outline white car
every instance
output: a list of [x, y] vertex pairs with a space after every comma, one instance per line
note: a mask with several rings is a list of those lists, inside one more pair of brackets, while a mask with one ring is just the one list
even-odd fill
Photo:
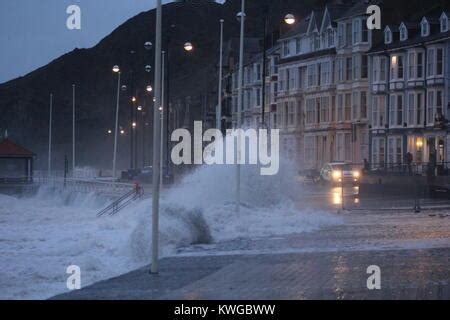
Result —
[[359, 183], [361, 176], [361, 171], [355, 167], [350, 164], [342, 162], [333, 162], [327, 164], [322, 168], [320, 173], [320, 177], [322, 181], [329, 182], [334, 184], [345, 183]]

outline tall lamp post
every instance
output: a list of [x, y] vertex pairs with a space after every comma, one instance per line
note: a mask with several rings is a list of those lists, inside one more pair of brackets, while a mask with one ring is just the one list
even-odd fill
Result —
[[76, 157], [75, 152], [76, 152], [75, 145], [75, 94], [76, 86], [74, 83], [72, 86], [72, 93], [72, 118], [72, 176], [76, 175], [75, 174], [76, 161]]
[[159, 109], [161, 105], [161, 78], [162, 68], [161, 64], [162, 52], [162, 5], [161, 0], [157, 0], [156, 11], [156, 35], [155, 66], [155, 98], [153, 136], [153, 178], [152, 209], [152, 259], [150, 272], [154, 274], [158, 273], [158, 263], [159, 247], [158, 243], [159, 237], [159, 207], [160, 175], [160, 139], [160, 124]]
[[218, 108], [216, 112], [216, 125], [217, 129], [222, 130], [222, 118], [221, 120], [222, 114], [222, 88], [223, 66], [223, 28], [224, 20], [220, 18], [220, 42], [219, 63], [219, 69], [218, 100]]
[[115, 124], [114, 143], [113, 164], [113, 182], [115, 185], [116, 175], [116, 165], [117, 155], [118, 133], [119, 111], [120, 90], [121, 88], [120, 84], [121, 82], [121, 72], [119, 66], [118, 67], [117, 65], [113, 67], [113, 72], [118, 74], [117, 91], [116, 111], [115, 116]]
[[49, 109], [49, 132], [48, 151], [48, 178], [50, 178], [52, 166], [52, 160], [51, 162], [52, 152], [52, 123], [53, 103], [53, 95], [51, 92], [50, 96]]
[[238, 18], [240, 18], [240, 42], [239, 61], [238, 84], [238, 107], [236, 128], [238, 129], [237, 140], [237, 154], [236, 177], [236, 212], [239, 213], [240, 211], [240, 187], [241, 169], [240, 165], [241, 159], [241, 130], [239, 130], [241, 127], [241, 119], [243, 87], [243, 69], [244, 47], [245, 18], [245, 0], [241, 0], [241, 12], [238, 13]]

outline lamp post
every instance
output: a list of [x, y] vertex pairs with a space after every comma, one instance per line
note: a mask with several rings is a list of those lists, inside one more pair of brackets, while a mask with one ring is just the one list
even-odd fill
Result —
[[[161, 132], [161, 141], [160, 156], [160, 160], [161, 166], [164, 162], [164, 115], [166, 112], [166, 117], [170, 116], [168, 115], [166, 111], [168, 109], [165, 104], [165, 58], [166, 54], [165, 51], [162, 51], [162, 72], [161, 81], [162, 85], [161, 88], [161, 105], [160, 110]], [[160, 186], [162, 189], [163, 183], [164, 185], [163, 176], [164, 168], [163, 166], [161, 171], [160, 169]], [[166, 138], [169, 139], [169, 137]]]
[[218, 100], [218, 105], [216, 113], [216, 125], [217, 129], [221, 131], [222, 129], [222, 88], [223, 66], [223, 26], [224, 20], [220, 18], [220, 42], [219, 63], [219, 69]]
[[237, 154], [236, 177], [236, 212], [239, 213], [240, 211], [240, 182], [241, 170], [240, 166], [241, 158], [241, 129], [241, 119], [243, 88], [243, 69], [244, 47], [245, 18], [245, 0], [241, 0], [241, 12], [237, 14], [240, 19], [240, 48], [239, 57], [238, 88], [238, 95], [237, 118], [236, 129], [238, 129], [237, 138]]
[[49, 111], [49, 132], [48, 151], [48, 178], [50, 178], [52, 166], [52, 160], [51, 162], [52, 153], [52, 119], [53, 99], [53, 95], [51, 92], [50, 96]]
[[75, 151], [76, 153], [75, 144], [75, 94], [76, 86], [74, 83], [72, 86], [73, 91], [72, 94], [73, 101], [72, 108], [72, 176], [76, 175], [75, 174], [75, 170], [76, 164], [75, 162], [76, 160]]
[[158, 260], [159, 248], [158, 244], [159, 236], [159, 205], [160, 175], [160, 142], [160, 129], [159, 108], [161, 105], [161, 76], [162, 70], [161, 66], [162, 50], [162, 5], [161, 0], [157, 0], [156, 11], [156, 35], [155, 66], [155, 105], [154, 110], [153, 143], [153, 182], [152, 186], [153, 190], [152, 197], [152, 259], [150, 272], [154, 274], [158, 273]]
[[115, 120], [115, 129], [114, 138], [113, 169], [113, 182], [115, 186], [116, 174], [116, 166], [118, 142], [118, 132], [119, 112], [119, 107], [120, 93], [121, 85], [120, 87], [121, 76], [121, 72], [119, 66], [118, 67], [117, 65], [113, 67], [113, 72], [118, 74], [117, 93], [116, 109]]

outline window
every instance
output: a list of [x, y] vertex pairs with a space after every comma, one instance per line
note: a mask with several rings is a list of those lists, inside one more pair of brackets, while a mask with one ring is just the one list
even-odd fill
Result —
[[385, 159], [385, 138], [379, 137], [375, 137], [373, 138], [372, 149], [372, 166], [376, 168], [379, 167], [384, 167]]
[[262, 69], [260, 64], [257, 64], [256, 67], [256, 78], [259, 82], [260, 79], [261, 81], [262, 75], [261, 69]]
[[367, 93], [364, 91], [363, 90], [360, 94], [360, 118], [363, 119], [367, 119]]
[[295, 105], [294, 101], [289, 101], [288, 106], [288, 125], [291, 126], [295, 125]]
[[416, 125], [417, 125], [421, 126], [423, 122], [423, 95], [422, 93], [418, 93], [417, 95], [416, 108]]
[[398, 56], [398, 69], [397, 78], [399, 79], [403, 79], [404, 77], [404, 71], [403, 56]]
[[314, 123], [315, 113], [315, 99], [307, 99], [306, 102], [306, 124], [312, 124]]
[[332, 29], [328, 29], [327, 34], [328, 47], [333, 47], [334, 45], [334, 30]]
[[320, 48], [320, 38], [318, 34], [316, 32], [314, 35], [314, 50], [319, 50]]
[[283, 44], [283, 55], [285, 56], [289, 56], [290, 54], [290, 44], [289, 39], [287, 42], [286, 40]]
[[361, 79], [367, 79], [368, 77], [368, 56], [366, 55], [362, 55], [361, 59]]
[[367, 43], [369, 39], [369, 32], [367, 26], [367, 19], [363, 18], [361, 24], [362, 22], [362, 41], [363, 43]]
[[410, 79], [414, 79], [415, 77], [415, 53], [409, 53], [408, 58], [408, 78]]
[[402, 164], [403, 162], [403, 150], [402, 137], [399, 137], [395, 136], [393, 137], [389, 137], [388, 140], [388, 163], [391, 165], [395, 165]]
[[422, 52], [418, 52], [420, 53], [417, 53], [417, 70], [416, 74], [417, 78], [422, 78], [423, 76], [423, 56], [424, 56]]
[[355, 121], [359, 119], [358, 110], [358, 92], [356, 91], [355, 90], [352, 94], [352, 119]]
[[385, 115], [386, 109], [385, 111], [386, 101], [385, 96], [373, 96], [372, 102], [373, 100], [372, 119], [372, 124], [374, 128], [380, 128], [384, 127], [385, 123]]
[[355, 19], [354, 21], [353, 19], [353, 36], [352, 38], [353, 42], [351, 43], [355, 44], [360, 42], [360, 21], [359, 19]]
[[348, 94], [345, 94], [345, 98], [344, 113], [344, 121], [350, 121], [351, 119], [351, 111], [352, 107], [351, 102], [352, 96], [350, 93], [346, 93]]
[[397, 111], [397, 124], [398, 126], [402, 126], [403, 124], [403, 95], [397, 95], [397, 107], [396, 105]]
[[429, 32], [430, 32], [429, 28], [429, 24], [427, 20], [425, 19], [427, 18], [424, 18], [421, 23], [421, 35], [422, 37], [426, 37], [429, 36]]
[[361, 73], [360, 68], [361, 64], [361, 60], [359, 55], [355, 55], [352, 60], [353, 68], [353, 79], [355, 80], [360, 79], [360, 75]]
[[327, 85], [331, 83], [331, 77], [330, 66], [330, 62], [325, 62], [321, 64], [320, 71], [321, 69], [320, 85]]
[[295, 42], [296, 44], [296, 54], [300, 54], [301, 52], [301, 38], [296, 38]]
[[429, 92], [428, 90], [428, 95], [427, 114], [427, 123], [431, 125], [435, 124], [434, 123], [434, 111], [435, 99], [435, 95], [434, 91], [430, 90]]
[[285, 68], [286, 80], [286, 86], [285, 90], [288, 91], [289, 91], [291, 86], [290, 79], [291, 79], [290, 74], [290, 70], [288, 67], [286, 70]]
[[408, 96], [408, 125], [410, 125], [410, 126], [415, 124], [414, 118], [415, 114], [415, 104], [416, 102], [414, 93], [409, 93]]
[[380, 60], [380, 81], [386, 81], [386, 59], [385, 57], [381, 57]]
[[340, 23], [338, 25], [338, 45], [340, 48], [344, 47], [344, 24]]
[[436, 106], [435, 119], [438, 120], [442, 118], [443, 112], [443, 107], [442, 92], [441, 90], [437, 90], [436, 93]]
[[434, 71], [434, 64], [435, 50], [434, 48], [430, 48], [429, 50], [428, 48], [428, 54], [427, 71], [427, 76], [432, 76], [435, 74]]
[[347, 81], [351, 81], [352, 79], [352, 57], [348, 57], [347, 59], [346, 57], [346, 70], [345, 75], [346, 73], [345, 80]]
[[386, 28], [384, 32], [385, 44], [390, 44], [392, 41], [392, 33], [390, 29], [388, 28]]
[[344, 161], [350, 161], [352, 160], [351, 149], [351, 140], [352, 136], [351, 133], [345, 133], [345, 157]]
[[321, 114], [320, 119], [321, 117], [321, 122], [326, 123], [330, 122], [329, 121], [329, 97], [321, 97], [321, 101], [320, 105], [321, 111], [320, 109]]
[[338, 96], [337, 114], [337, 120], [338, 122], [342, 122], [343, 120], [343, 96], [344, 95], [340, 94]]
[[256, 106], [259, 106], [257, 107], [261, 106], [261, 89], [259, 88], [257, 88], [255, 93], [256, 97]]
[[338, 60], [338, 79], [340, 82], [344, 81], [344, 71], [345, 67], [344, 66], [345, 62], [344, 58], [340, 57]]
[[403, 56], [399, 55], [395, 55], [391, 57], [391, 80], [400, 80], [404, 78], [404, 61]]
[[443, 13], [440, 19], [440, 26], [441, 32], [447, 32], [449, 31], [448, 24], [449, 24], [447, 15], [444, 13]]
[[436, 51], [436, 75], [443, 75], [443, 50], [442, 48], [438, 48]]
[[332, 96], [331, 103], [331, 122], [335, 122], [336, 120], [336, 96]]
[[352, 42], [352, 23], [347, 23], [346, 26], [346, 41], [345, 45], [347, 46], [351, 46]]
[[394, 94], [390, 96], [389, 119], [389, 123], [391, 127], [398, 126], [402, 126], [403, 124], [403, 95], [401, 94]]
[[443, 75], [444, 65], [444, 52], [442, 48], [429, 48], [428, 50], [427, 67], [427, 76], [430, 77], [437, 76], [441, 76]]
[[404, 41], [408, 39], [408, 32], [406, 27], [403, 23], [400, 28], [400, 41]]

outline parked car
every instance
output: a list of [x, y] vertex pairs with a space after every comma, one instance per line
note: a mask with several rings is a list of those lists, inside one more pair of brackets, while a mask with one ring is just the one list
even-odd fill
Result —
[[361, 170], [360, 170], [351, 164], [346, 163], [342, 162], [334, 162], [326, 164], [321, 170], [320, 173], [320, 177], [322, 181], [332, 183], [332, 184], [349, 183], [355, 184], [360, 182], [361, 174]]

